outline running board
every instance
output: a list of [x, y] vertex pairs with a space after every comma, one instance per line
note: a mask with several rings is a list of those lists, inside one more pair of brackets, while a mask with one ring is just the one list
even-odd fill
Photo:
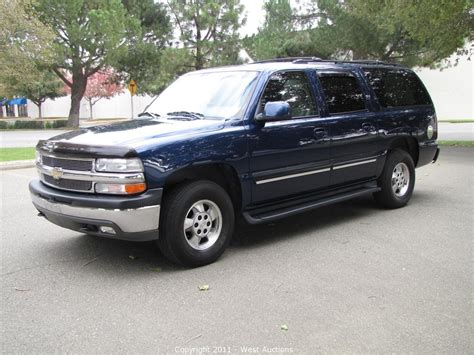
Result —
[[250, 224], [256, 224], [267, 223], [278, 219], [283, 218], [311, 210], [328, 205], [351, 199], [363, 195], [380, 191], [380, 187], [372, 186], [368, 187], [359, 188], [359, 189], [322, 198], [311, 201], [305, 201], [299, 204], [297, 203], [289, 207], [285, 206], [281, 208], [278, 208], [278, 204], [274, 206], [270, 212], [267, 207], [266, 212], [264, 208], [257, 209], [250, 211], [244, 212], [243, 215], [246, 221]]

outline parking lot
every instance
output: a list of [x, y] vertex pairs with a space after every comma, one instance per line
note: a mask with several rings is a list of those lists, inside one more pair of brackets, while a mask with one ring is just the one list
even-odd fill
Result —
[[[59, 228], [38, 217], [30, 201], [27, 184], [36, 174], [34, 169], [1, 171], [1, 334], [2, 352], [141, 353], [240, 353], [252, 348], [283, 353], [358, 352], [472, 353], [472, 237], [474, 233], [474, 150], [467, 148], [443, 148], [438, 163], [417, 170], [417, 182], [411, 203], [403, 209], [388, 211], [377, 208], [370, 197], [360, 198], [262, 226], [239, 226], [231, 246], [219, 261], [209, 266], [190, 270], [177, 267], [164, 260], [153, 243], [134, 243], [102, 239]], [[200, 292], [199, 285], [209, 285], [209, 290]]]

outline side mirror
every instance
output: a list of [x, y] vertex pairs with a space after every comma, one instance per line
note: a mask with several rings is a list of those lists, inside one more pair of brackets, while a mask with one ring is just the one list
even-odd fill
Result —
[[255, 117], [256, 121], [260, 122], [275, 121], [286, 120], [291, 118], [291, 110], [290, 106], [287, 102], [283, 101], [276, 101], [272, 102], [266, 102], [263, 112], [259, 114]]

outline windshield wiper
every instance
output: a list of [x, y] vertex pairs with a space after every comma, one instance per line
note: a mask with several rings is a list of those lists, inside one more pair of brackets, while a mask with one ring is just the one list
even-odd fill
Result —
[[146, 112], [143, 112], [139, 114], [138, 113], [138, 117], [142, 117], [146, 116], [154, 118], [159, 118], [160, 116], [159, 114], [145, 111]]
[[186, 111], [176, 111], [172, 112], [168, 112], [166, 116], [170, 116], [174, 119], [189, 119], [191, 120], [204, 119], [204, 115], [201, 113]]

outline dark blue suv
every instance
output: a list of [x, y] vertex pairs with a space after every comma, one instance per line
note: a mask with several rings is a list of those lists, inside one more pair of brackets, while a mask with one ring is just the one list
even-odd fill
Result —
[[314, 58], [288, 58], [239, 66], [207, 69], [186, 74], [172, 84], [135, 121], [72, 131], [37, 144], [37, 167], [41, 178], [30, 183], [32, 200], [40, 214], [59, 226], [98, 236], [139, 241], [156, 240], [164, 255], [173, 261], [188, 266], [199, 266], [215, 261], [224, 251], [232, 236], [235, 218], [241, 216], [250, 224], [267, 222], [365, 194], [373, 194], [378, 203], [387, 208], [398, 208], [406, 205], [412, 194], [415, 181], [415, 168], [436, 161], [438, 154], [436, 113], [426, 89], [413, 71], [396, 65], [373, 61], [327, 61]]

